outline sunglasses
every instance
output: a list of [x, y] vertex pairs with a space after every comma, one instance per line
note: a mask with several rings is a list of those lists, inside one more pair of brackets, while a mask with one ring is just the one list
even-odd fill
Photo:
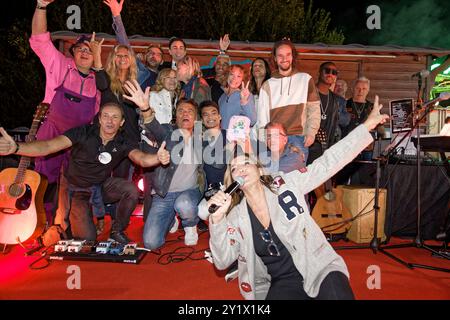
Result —
[[264, 230], [260, 232], [261, 237], [267, 244], [268, 242], [267, 249], [270, 256], [280, 256], [279, 248], [273, 240], [271, 233], [269, 230]]
[[325, 74], [329, 74], [338, 75], [338, 70], [329, 68], [324, 68], [323, 70]]

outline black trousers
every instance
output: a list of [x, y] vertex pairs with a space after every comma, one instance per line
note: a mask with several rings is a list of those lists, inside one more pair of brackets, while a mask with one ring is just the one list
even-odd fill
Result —
[[[116, 216], [113, 223], [111, 232], [121, 232], [125, 230], [129, 223], [131, 215], [136, 207], [139, 199], [138, 191], [135, 185], [131, 182], [121, 178], [111, 177], [102, 184], [102, 195], [104, 203], [117, 203]], [[95, 240], [97, 235], [90, 204], [91, 193], [88, 191], [76, 191], [68, 193], [69, 201], [69, 217], [72, 234], [75, 238], [90, 240]]]
[[266, 300], [355, 300], [354, 295], [349, 283], [348, 277], [340, 272], [331, 272], [326, 276], [321, 285], [318, 296], [314, 298], [309, 297], [303, 289], [303, 284], [288, 278], [272, 282]]

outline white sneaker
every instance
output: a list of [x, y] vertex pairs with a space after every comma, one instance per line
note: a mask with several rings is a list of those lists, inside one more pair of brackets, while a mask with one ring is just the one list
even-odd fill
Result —
[[173, 234], [173, 233], [177, 232], [179, 226], [179, 222], [177, 218], [177, 216], [174, 217], [174, 222], [170, 230], [169, 229], [169, 233]]
[[189, 246], [193, 246], [197, 245], [198, 239], [197, 227], [195, 226], [191, 227], [186, 227], [184, 228], [185, 232], [185, 245]]

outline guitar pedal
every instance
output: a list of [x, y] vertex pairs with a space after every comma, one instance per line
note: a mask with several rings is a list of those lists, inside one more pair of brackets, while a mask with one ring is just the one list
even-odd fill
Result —
[[96, 249], [96, 253], [107, 254], [111, 245], [111, 242], [99, 242], [97, 245]]
[[86, 241], [82, 246], [80, 252], [81, 253], [91, 253], [95, 252], [96, 248], [95, 244], [97, 243], [94, 241]]
[[110, 245], [109, 251], [108, 253], [112, 255], [121, 255], [124, 249], [124, 246], [121, 244], [117, 242], [115, 242]]
[[82, 241], [72, 241], [70, 245], [68, 246], [67, 250], [68, 252], [72, 252], [76, 253], [80, 252], [82, 247], [85, 242], [85, 240], [80, 240]]
[[123, 254], [126, 255], [134, 255], [136, 252], [137, 247], [137, 243], [130, 243], [126, 245], [125, 246], [123, 250]]
[[67, 251], [68, 247], [73, 241], [74, 240], [59, 240], [55, 246], [55, 251], [58, 252], [63, 252]]

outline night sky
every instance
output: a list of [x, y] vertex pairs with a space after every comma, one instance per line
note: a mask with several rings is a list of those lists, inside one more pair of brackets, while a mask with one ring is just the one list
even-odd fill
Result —
[[[450, 48], [450, 24], [448, 20], [450, 16], [450, 1], [446, 0], [361, 0], [357, 1], [329, 0], [313, 0], [315, 8], [322, 7], [331, 13], [331, 26], [343, 31], [346, 38], [344, 44], [357, 43], [375, 45], [391, 44], [403, 46], [413, 46]], [[15, 17], [31, 17], [35, 4], [35, 0], [17, 0], [8, 3], [8, 10], [3, 10], [0, 27], [7, 27]], [[366, 26], [366, 21], [369, 16], [366, 12], [366, 8], [370, 5], [378, 5], [381, 10], [381, 30], [369, 30]], [[56, 0], [62, 4], [69, 4], [70, 0]], [[310, 2], [305, 0], [306, 4]]]
[[[382, 45], [387, 44], [405, 46], [433, 47], [450, 48], [450, 1], [446, 0], [372, 0], [344, 1], [314, 0], [314, 6], [323, 8], [332, 13], [332, 26], [342, 30], [346, 37], [345, 44], [355, 43], [377, 45]], [[381, 10], [381, 30], [369, 30], [366, 26], [366, 21], [369, 16], [366, 12], [368, 5], [378, 5]]]

